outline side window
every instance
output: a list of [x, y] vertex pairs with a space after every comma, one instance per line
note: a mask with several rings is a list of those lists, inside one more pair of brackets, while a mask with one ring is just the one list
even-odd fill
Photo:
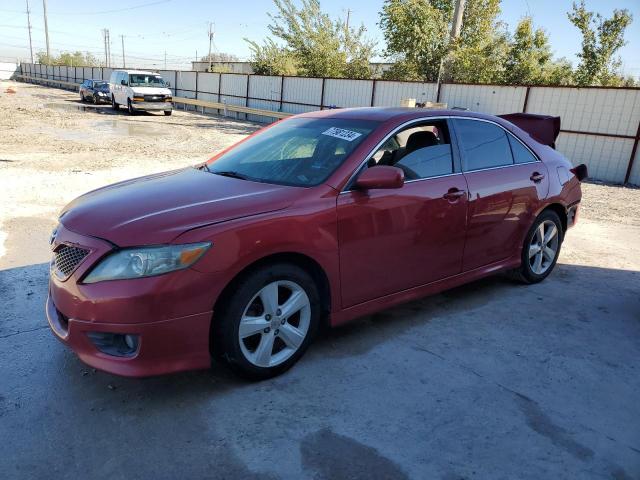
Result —
[[469, 171], [509, 165], [513, 164], [513, 159], [506, 133], [503, 129], [491, 123], [477, 120], [455, 119], [455, 126], [460, 142], [460, 148], [463, 154], [463, 170]]
[[413, 125], [399, 132], [393, 137], [388, 140], [373, 154], [368, 164], [369, 168], [381, 165], [388, 165], [395, 166], [403, 170], [406, 180], [421, 179], [444, 175], [453, 173], [453, 161], [450, 138], [446, 121], [440, 120]]
[[528, 163], [537, 161], [537, 159], [521, 142], [511, 135], [508, 135], [509, 140], [511, 147], [515, 163], [517, 164]]

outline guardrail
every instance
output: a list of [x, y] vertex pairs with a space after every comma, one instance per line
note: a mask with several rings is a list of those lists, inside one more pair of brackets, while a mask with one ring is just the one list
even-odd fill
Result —
[[[173, 97], [173, 103], [218, 110], [223, 111], [225, 115], [229, 112], [241, 113], [281, 119], [294, 115], [290, 113], [273, 111], [235, 105], [219, 102], [214, 102], [187, 98], [185, 97]], [[72, 87], [73, 90], [78, 90], [80, 85], [76, 83], [58, 80], [52, 80], [23, 75], [16, 75], [15, 78], [37, 83], [59, 85], [63, 87]]]

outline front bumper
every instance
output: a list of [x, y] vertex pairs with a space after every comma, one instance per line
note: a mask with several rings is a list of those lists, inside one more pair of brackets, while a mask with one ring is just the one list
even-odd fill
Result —
[[[52, 249], [56, 249], [61, 244], [89, 249], [89, 253], [67, 278], [60, 278], [51, 270], [46, 315], [51, 329], [57, 338], [72, 349], [83, 362], [95, 368], [118, 375], [139, 377], [163, 374], [186, 370], [209, 368], [211, 359], [209, 345], [212, 310], [218, 285], [217, 276], [187, 269], [159, 276], [138, 279], [107, 281], [84, 285], [81, 280], [95, 263], [111, 251], [115, 246], [97, 238], [79, 235], [60, 225]], [[88, 334], [94, 332], [139, 335], [138, 348], [132, 356], [115, 356], [101, 351]]]
[[132, 102], [132, 107], [134, 110], [155, 111], [171, 111], [173, 108], [173, 104], [170, 102]]

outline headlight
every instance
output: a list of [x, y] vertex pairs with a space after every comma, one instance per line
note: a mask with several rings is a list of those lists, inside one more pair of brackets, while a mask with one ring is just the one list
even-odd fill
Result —
[[211, 246], [210, 242], [190, 244], [128, 248], [119, 250], [107, 256], [94, 267], [82, 283], [94, 283], [106, 280], [127, 279], [149, 277], [187, 268], [195, 263], [207, 250]]

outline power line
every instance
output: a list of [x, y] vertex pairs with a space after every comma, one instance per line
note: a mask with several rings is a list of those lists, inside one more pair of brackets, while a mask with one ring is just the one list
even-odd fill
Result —
[[56, 15], [90, 15], [88, 16], [115, 13], [137, 9], [171, 2], [173, 0], [159, 0], [147, 3], [118, 9], [106, 10], [102, 11], [84, 12], [76, 12], [78, 11], [70, 12], [51, 12], [51, 14]]

